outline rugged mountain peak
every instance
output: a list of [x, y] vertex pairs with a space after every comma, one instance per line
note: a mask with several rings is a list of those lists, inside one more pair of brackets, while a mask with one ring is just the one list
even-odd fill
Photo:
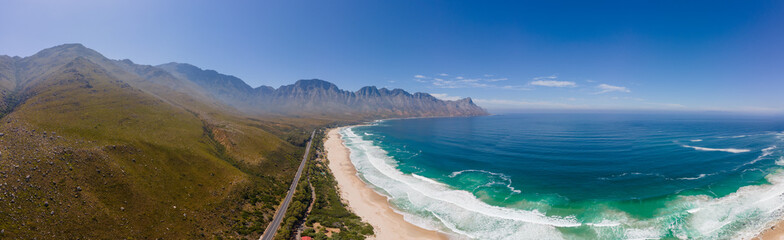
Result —
[[330, 82], [318, 79], [302, 79], [304, 80], [299, 80], [293, 84], [293, 87], [307, 90], [316, 89], [323, 89], [327, 90], [332, 89], [338, 89], [338, 87], [334, 84]]
[[151, 84], [162, 86], [186, 92], [190, 95], [208, 93], [205, 97], [209, 97], [240, 109], [258, 113], [274, 112], [282, 114], [305, 115], [309, 114], [325, 116], [345, 116], [351, 118], [422, 117], [437, 116], [467, 116], [486, 115], [487, 111], [475, 105], [470, 98], [453, 101], [442, 101], [426, 93], [418, 93], [412, 94], [402, 89], [378, 88], [374, 86], [364, 87], [355, 92], [342, 90], [333, 83], [319, 79], [304, 79], [277, 89], [267, 86], [251, 87], [242, 80], [234, 76], [222, 74], [213, 70], [203, 69], [190, 64], [173, 62], [156, 66], [138, 65], [129, 60], [109, 60], [99, 53], [80, 44], [65, 44], [42, 50], [32, 56], [19, 60], [4, 58], [8, 66], [18, 65], [23, 69], [33, 69], [29, 71], [0, 71], [4, 81], [0, 81], [0, 88], [9, 89], [15, 86], [13, 79], [22, 79], [18, 82], [34, 83], [47, 72], [38, 70], [55, 68], [66, 65], [71, 69], [103, 69], [99, 72], [125, 79], [145, 79], [137, 83], [155, 89]]
[[293, 84], [281, 86], [277, 89], [267, 86], [260, 86], [256, 88], [251, 88], [240, 79], [229, 75], [224, 75], [212, 70], [205, 70], [189, 64], [177, 63], [168, 63], [156, 66], [169, 72], [179, 78], [190, 81], [200, 86], [216, 98], [228, 104], [250, 112], [264, 113], [271, 112], [287, 115], [295, 115], [302, 116], [311, 115], [345, 117], [352, 119], [366, 118], [413, 117], [449, 116], [470, 116], [487, 115], [487, 111], [472, 103], [470, 99], [458, 101], [442, 101], [426, 93], [420, 93], [412, 94], [402, 89], [390, 89], [371, 86], [364, 87], [355, 92], [343, 90], [331, 82], [319, 79], [305, 79], [297, 81]]
[[67, 44], [63, 44], [56, 46], [55, 46], [49, 49], [64, 48], [71, 48], [88, 49], [83, 44], [79, 43], [65, 43]]
[[390, 91], [390, 94], [394, 96], [398, 95], [411, 96], [411, 94], [406, 91], [402, 89], [397, 88]]
[[427, 93], [418, 92], [413, 94], [414, 97], [420, 99], [426, 99], [434, 101], [438, 101], [438, 99]]
[[206, 69], [202, 69], [193, 65], [185, 63], [180, 63], [173, 62], [161, 65], [156, 66], [167, 71], [186, 75], [190, 78], [196, 78], [200, 80], [231, 84], [237, 87], [247, 90], [253, 89], [243, 81], [235, 76], [222, 74], [214, 70]]
[[200, 68], [190, 64], [186, 63], [171, 62], [169, 63], [163, 64], [156, 66], [164, 69], [171, 68], [176, 69], [180, 71], [204, 71], [204, 70]]
[[88, 48], [81, 44], [77, 43], [71, 44], [65, 44], [45, 49], [40, 51], [32, 56], [30, 57], [36, 58], [59, 57], [68, 57], [66, 56], [79, 57], [77, 56], [92, 58], [92, 57], [101, 58], [105, 57], [98, 52], [94, 50]]
[[[54, 71], [51, 71], [41, 77], [41, 79], [33, 84], [26, 86], [27, 94], [34, 95], [41, 92], [52, 91], [62, 91], [62, 89], [92, 89], [94, 85], [97, 81], [105, 81], [107, 84], [109, 79], [113, 79], [106, 69], [90, 60], [81, 56], [73, 59]], [[117, 83], [121, 81], [111, 81]]]
[[254, 88], [254, 91], [260, 93], [270, 93], [274, 91], [275, 89], [272, 87], [264, 85]]
[[463, 98], [456, 101], [459, 102], [464, 102], [472, 104], [474, 104], [471, 98], [469, 97], [465, 97], [467, 98]]
[[31, 56], [15, 60], [15, 65], [17, 69], [16, 74], [17, 81], [20, 86], [37, 82], [41, 76], [45, 75], [47, 69], [55, 69], [67, 64], [78, 57], [82, 57], [107, 69], [111, 69], [114, 64], [108, 59], [99, 53], [80, 44], [64, 44], [42, 50]]
[[374, 86], [367, 86], [362, 88], [355, 93], [358, 96], [370, 97], [373, 96], [379, 96], [381, 95], [379, 90]]
[[164, 70], [181, 79], [189, 80], [218, 95], [217, 98], [223, 98], [223, 95], [244, 98], [253, 94], [254, 89], [238, 78], [234, 76], [222, 74], [216, 71], [207, 69], [202, 69], [191, 64], [171, 62], [166, 64], [159, 65], [156, 67]]

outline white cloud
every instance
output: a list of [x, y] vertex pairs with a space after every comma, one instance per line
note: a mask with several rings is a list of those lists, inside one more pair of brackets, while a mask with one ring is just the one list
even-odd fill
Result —
[[471, 78], [463, 76], [447, 77], [450, 75], [443, 73], [435, 75], [438, 77], [427, 77], [420, 75], [416, 75], [414, 80], [421, 83], [428, 83], [436, 88], [447, 88], [451, 89], [460, 88], [494, 88], [498, 89], [521, 90], [530, 90], [522, 86], [508, 86], [496, 85], [495, 82], [509, 80], [506, 78], [497, 78], [479, 77]]
[[445, 100], [454, 101], [461, 99], [462, 99], [462, 97], [456, 96], [449, 96], [448, 94], [444, 93], [433, 93], [429, 94], [441, 100]]
[[551, 75], [549, 76], [542, 76], [533, 78], [533, 80], [553, 80], [557, 79], [557, 75]]
[[509, 79], [507, 78], [493, 78], [491, 79], [487, 79], [488, 82], [492, 82], [505, 81]]
[[452, 80], [448, 80], [440, 78], [434, 78], [431, 84], [436, 87], [441, 88], [486, 88], [493, 87], [480, 81], [482, 80], [474, 79]]
[[553, 87], [575, 87], [577, 86], [575, 82], [567, 81], [547, 80], [536, 80], [529, 83], [532, 85], [538, 86]]
[[553, 75], [549, 76], [545, 76], [537, 77], [533, 78], [533, 81], [529, 82], [529, 85], [539, 86], [552, 87], [575, 87], [578, 85], [574, 82], [568, 81], [558, 81], [557, 79], [557, 75]]
[[629, 93], [630, 91], [628, 88], [619, 86], [615, 86], [606, 84], [601, 84], [596, 87], [600, 89], [601, 90], [595, 94], [601, 94], [613, 92], [620, 92]]
[[531, 90], [531, 89], [524, 86], [514, 85], [506, 85], [501, 87], [502, 89], [513, 90]]

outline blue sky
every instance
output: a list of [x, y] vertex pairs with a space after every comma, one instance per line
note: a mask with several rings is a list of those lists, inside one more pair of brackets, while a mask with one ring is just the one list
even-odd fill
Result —
[[114, 59], [128, 58], [138, 63], [154, 65], [173, 61], [184, 62], [240, 77], [252, 86], [267, 85], [276, 87], [302, 79], [318, 78], [330, 81], [347, 90], [355, 90], [367, 85], [433, 93], [440, 98], [471, 97], [480, 105], [492, 110], [513, 109], [632, 109], [733, 111], [767, 113], [784, 113], [784, 1], [539, 1], [523, 2], [501, 1], [269, 1], [4, 1], [0, 10], [0, 54], [28, 56], [41, 49], [65, 43], [79, 42]]

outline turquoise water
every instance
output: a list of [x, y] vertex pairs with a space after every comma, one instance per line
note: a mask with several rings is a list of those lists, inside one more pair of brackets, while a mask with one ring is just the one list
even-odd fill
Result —
[[390, 198], [391, 202], [411, 223], [448, 233], [456, 238], [495, 239], [726, 239], [752, 236], [782, 216], [784, 209], [784, 158], [784, 119], [755, 117], [646, 114], [520, 114], [467, 118], [446, 118], [391, 120], [342, 130], [343, 139], [351, 151], [351, 158], [363, 180]]

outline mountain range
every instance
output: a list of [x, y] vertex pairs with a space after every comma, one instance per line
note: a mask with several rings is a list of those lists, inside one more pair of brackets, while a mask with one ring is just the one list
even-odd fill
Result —
[[488, 115], [485, 110], [475, 105], [469, 97], [456, 101], [446, 101], [440, 100], [427, 93], [409, 93], [401, 89], [395, 89], [391, 90], [384, 88], [379, 89], [374, 86], [364, 87], [355, 92], [340, 89], [335, 84], [318, 79], [300, 80], [293, 84], [282, 86], [276, 89], [269, 86], [263, 86], [252, 88], [240, 79], [233, 76], [221, 74], [212, 70], [204, 70], [190, 64], [176, 63], [170, 63], [156, 66], [182, 79], [186, 79], [204, 88], [209, 94], [225, 103], [246, 111], [259, 113], [270, 112], [285, 114], [308, 115], [342, 115], [365, 116], [374, 118], [410, 117], [459, 116], [469, 116]]
[[458, 101], [441, 101], [428, 94], [366, 87], [354, 92], [342, 90], [332, 83], [320, 80], [302, 80], [276, 89], [264, 86], [253, 88], [238, 78], [185, 64], [173, 63], [156, 66], [136, 64], [129, 60], [113, 60], [79, 44], [66, 44], [46, 49], [27, 57], [0, 56], [0, 209], [0, 238], [50, 239], [55, 238], [140, 238], [144, 239], [257, 238], [270, 221], [295, 172], [311, 130], [329, 125], [354, 123], [378, 118], [485, 115], [485, 111], [466, 99]]
[[80, 44], [66, 44], [43, 50], [32, 56], [24, 58], [16, 57], [0, 56], [0, 91], [4, 96], [18, 94], [27, 86], [34, 84], [36, 78], [45, 73], [46, 69], [52, 68], [76, 57], [83, 57], [107, 69], [121, 79], [130, 78], [134, 81], [140, 78], [150, 84], [164, 85], [170, 89], [196, 96], [205, 97], [201, 100], [217, 102], [231, 106], [245, 112], [257, 114], [269, 113], [302, 116], [333, 116], [337, 118], [360, 119], [414, 117], [465, 116], [488, 115], [485, 110], [475, 105], [470, 98], [453, 101], [440, 100], [427, 93], [409, 93], [401, 89], [379, 89], [374, 86], [364, 87], [354, 92], [343, 90], [329, 82], [317, 79], [300, 80], [291, 85], [285, 85], [276, 89], [268, 86], [251, 87], [242, 80], [236, 77], [219, 73], [213, 70], [205, 70], [189, 64], [181, 63], [169, 63], [156, 66], [138, 65], [129, 60], [111, 60], [104, 57], [99, 53]]

